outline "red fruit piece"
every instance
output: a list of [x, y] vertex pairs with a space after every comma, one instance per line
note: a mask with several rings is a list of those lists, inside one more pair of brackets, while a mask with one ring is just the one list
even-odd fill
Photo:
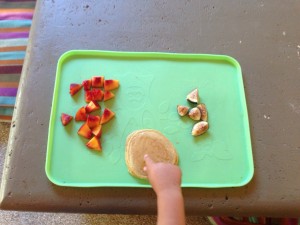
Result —
[[104, 89], [105, 91], [109, 91], [115, 89], [119, 87], [119, 81], [117, 80], [105, 80], [104, 83]]
[[71, 121], [73, 118], [73, 116], [63, 113], [61, 115], [61, 121], [63, 125], [64, 126], [68, 125]]
[[100, 106], [96, 101], [92, 100], [85, 108], [86, 112], [89, 113], [96, 110], [102, 108]]
[[110, 110], [107, 108], [105, 108], [101, 118], [101, 122], [100, 123], [101, 125], [106, 123], [114, 117], [115, 113]]
[[103, 91], [99, 89], [94, 89], [92, 90], [93, 96], [94, 99], [92, 100], [98, 101], [102, 101], [103, 97]]
[[88, 125], [86, 124], [88, 123], [84, 123], [79, 129], [77, 133], [83, 137], [88, 138], [86, 139], [90, 139], [92, 136], [92, 132]]
[[99, 151], [102, 151], [102, 147], [100, 142], [98, 138], [97, 137], [93, 137], [86, 145], [88, 148]]
[[91, 89], [93, 90], [89, 90], [85, 92], [85, 101], [89, 103], [90, 102], [94, 100], [95, 101], [101, 101], [103, 98], [103, 94], [102, 90], [98, 89]]
[[71, 83], [70, 86], [70, 91], [69, 92], [71, 96], [75, 95], [82, 87], [82, 85], [81, 84]]
[[75, 116], [75, 120], [78, 121], [86, 121], [87, 117], [86, 111], [85, 107], [81, 107], [77, 112]]
[[91, 88], [91, 84], [92, 84], [91, 80], [84, 80], [82, 83], [83, 86], [85, 91], [92, 89]]
[[106, 101], [114, 97], [115, 96], [112, 92], [108, 91], [105, 91], [104, 94], [104, 101]]
[[88, 127], [91, 129], [92, 129], [100, 124], [101, 118], [100, 116], [88, 115], [87, 122]]
[[91, 78], [92, 82], [92, 87], [99, 88], [103, 87], [104, 83], [104, 76], [95, 76]]
[[92, 129], [92, 133], [97, 137], [100, 138], [102, 133], [102, 127], [100, 124], [98, 125]]
[[94, 96], [92, 91], [88, 90], [85, 92], [85, 101], [89, 103], [90, 102], [93, 100], [94, 100]]

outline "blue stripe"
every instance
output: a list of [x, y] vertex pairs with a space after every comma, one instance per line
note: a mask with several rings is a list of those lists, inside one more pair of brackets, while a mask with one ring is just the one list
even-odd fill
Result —
[[0, 41], [0, 47], [16, 46], [26, 46], [28, 42], [28, 38], [20, 38], [16, 39], [5, 39]]
[[32, 22], [31, 20], [1, 20], [0, 23], [0, 28], [13, 28], [26, 27], [30, 27]]
[[16, 97], [10, 97], [4, 96], [6, 97], [0, 96], [0, 105], [10, 105], [14, 106], [15, 105]]
[[4, 60], [19, 59], [24, 59], [25, 55], [25, 51], [16, 51], [12, 52], [0, 52], [0, 60]]
[[12, 116], [13, 114], [13, 112], [14, 108], [10, 108], [0, 107], [0, 115], [8, 116]]

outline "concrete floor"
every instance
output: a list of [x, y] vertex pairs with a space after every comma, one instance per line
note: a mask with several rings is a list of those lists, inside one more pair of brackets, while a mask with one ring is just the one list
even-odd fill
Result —
[[[62, 224], [66, 225], [70, 224], [75, 225], [73, 224], [98, 225], [141, 225], [145, 224], [149, 225], [156, 224], [156, 216], [138, 215], [115, 215], [93, 214], [78, 214], [56, 213], [38, 213], [28, 212], [6, 211], [0, 210], [0, 224], [3, 225], [38, 225], [36, 224], [47, 225]], [[7, 143], [9, 134], [10, 124], [6, 123], [0, 123], [0, 178], [1, 178]], [[205, 217], [192, 216], [187, 218], [187, 225], [211, 225]]]

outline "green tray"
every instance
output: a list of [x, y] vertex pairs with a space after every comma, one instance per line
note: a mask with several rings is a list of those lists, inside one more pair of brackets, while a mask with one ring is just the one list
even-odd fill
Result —
[[[46, 173], [50, 181], [61, 186], [87, 187], [106, 186], [133, 187], [151, 187], [147, 181], [134, 178], [128, 173], [124, 157], [126, 136], [135, 130], [148, 128], [159, 130], [173, 143], [179, 153], [179, 164], [183, 172], [182, 187], [230, 187], [246, 185], [251, 179], [254, 172], [248, 118], [241, 69], [239, 63], [232, 57], [221, 55], [187, 54], [132, 52], [119, 52], [84, 50], [73, 50], [63, 54], [58, 61], [49, 130], [46, 163]], [[102, 108], [107, 107], [116, 113], [116, 117], [103, 127], [102, 140], [103, 153], [99, 153], [85, 148], [86, 140], [77, 135], [77, 131], [82, 123], [73, 121], [67, 127], [63, 127], [60, 121], [60, 116], [62, 112], [74, 115], [79, 108], [85, 105], [83, 88], [73, 99], [69, 94], [69, 83], [80, 83], [84, 80], [95, 75], [103, 75], [108, 79], [119, 79], [120, 87], [114, 91], [115, 98], [101, 104]], [[209, 132], [195, 138], [191, 134], [191, 130], [194, 123], [191, 119], [178, 117], [176, 104], [188, 105], [186, 95], [195, 88], [199, 89], [200, 101], [206, 104], [208, 110]]]

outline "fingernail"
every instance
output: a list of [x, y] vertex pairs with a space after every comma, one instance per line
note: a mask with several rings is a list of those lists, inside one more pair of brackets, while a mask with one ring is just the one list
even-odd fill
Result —
[[144, 169], [142, 170], [147, 171], [147, 167], [146, 166], [142, 168]]
[[146, 153], [144, 156], [144, 159], [148, 157], [148, 155]]

